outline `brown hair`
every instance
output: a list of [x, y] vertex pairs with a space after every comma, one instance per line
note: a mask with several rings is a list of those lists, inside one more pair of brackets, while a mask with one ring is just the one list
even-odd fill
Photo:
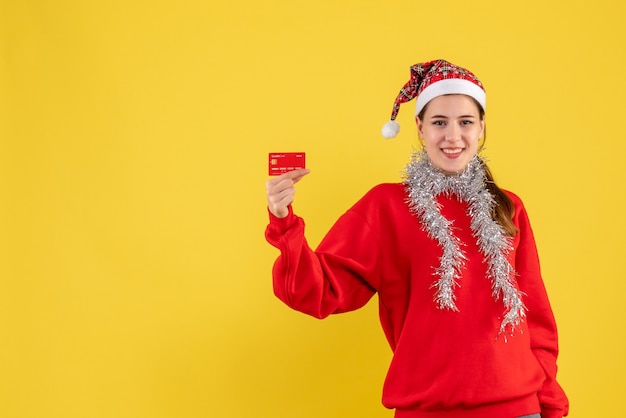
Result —
[[[507, 235], [512, 237], [519, 231], [513, 222], [513, 218], [515, 209], [513, 201], [510, 198], [502, 189], [498, 187], [488, 166], [484, 164], [487, 181], [486, 184], [488, 190], [494, 198], [496, 204], [491, 213], [492, 219], [496, 221], [504, 230]], [[483, 108], [475, 99], [469, 96], [478, 108], [480, 120], [484, 120], [485, 112]], [[428, 105], [427, 103], [417, 116], [422, 121]], [[484, 128], [483, 142], [480, 147], [479, 152], [483, 149], [486, 138], [486, 127]]]
[[493, 209], [491, 216], [504, 230], [507, 235], [512, 237], [519, 231], [512, 220], [515, 209], [514, 204], [510, 198], [502, 189], [498, 187], [488, 166], [485, 163], [485, 172], [487, 179], [487, 188], [495, 200], [496, 204]]

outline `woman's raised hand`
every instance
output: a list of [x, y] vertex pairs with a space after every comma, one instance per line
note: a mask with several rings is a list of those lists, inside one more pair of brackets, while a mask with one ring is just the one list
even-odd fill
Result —
[[288, 214], [288, 206], [294, 201], [295, 189], [294, 185], [310, 172], [308, 169], [297, 169], [273, 178], [266, 182], [266, 188], [268, 207], [271, 213], [278, 218], [285, 218]]

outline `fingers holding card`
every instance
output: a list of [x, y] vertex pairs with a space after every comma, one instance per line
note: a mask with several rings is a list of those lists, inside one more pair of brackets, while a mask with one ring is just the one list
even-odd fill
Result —
[[275, 177], [266, 182], [266, 188], [268, 207], [271, 213], [277, 217], [282, 218], [288, 215], [288, 206], [293, 202], [295, 193], [294, 185], [304, 176], [310, 171], [305, 168], [305, 153], [270, 153], [268, 162], [269, 166], [268, 170], [270, 175]]

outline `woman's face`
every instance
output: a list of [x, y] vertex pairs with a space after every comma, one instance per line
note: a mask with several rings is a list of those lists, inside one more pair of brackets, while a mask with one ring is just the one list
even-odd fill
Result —
[[457, 173], [463, 171], [478, 151], [479, 141], [484, 131], [484, 118], [481, 120], [478, 106], [471, 98], [465, 95], [456, 94], [439, 96], [429, 102], [421, 120], [416, 117], [419, 135], [424, 142], [427, 154], [435, 167], [447, 173]]

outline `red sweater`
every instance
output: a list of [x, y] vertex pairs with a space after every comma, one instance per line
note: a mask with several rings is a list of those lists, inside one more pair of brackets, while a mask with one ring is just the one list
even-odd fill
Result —
[[396, 409], [396, 418], [440, 417], [459, 418], [512, 418], [541, 411], [542, 418], [553, 418], [568, 415], [568, 400], [556, 381], [558, 345], [556, 325], [541, 276], [537, 252], [530, 224], [521, 200], [509, 192], [515, 206], [514, 222], [519, 231], [514, 238], [510, 261], [517, 274], [517, 283], [523, 294], [528, 316], [515, 336], [497, 336], [505, 308], [501, 300], [494, 300], [482, 255], [472, 234], [466, 204], [453, 198], [438, 197], [442, 214], [448, 219], [454, 219], [453, 232], [463, 243], [468, 258], [463, 275], [455, 289], [458, 312], [438, 309], [433, 299], [433, 267], [438, 265], [442, 250], [421, 227], [419, 220], [408, 208], [404, 184], [382, 184], [372, 189], [337, 221], [314, 252], [309, 246], [304, 235], [305, 222], [290, 211], [287, 217], [280, 219], [270, 214], [270, 222], [266, 230], [267, 241], [282, 251], [272, 270], [275, 295], [292, 308], [318, 318], [360, 308], [377, 292], [381, 324], [393, 352], [393, 357], [383, 389], [383, 405]]

